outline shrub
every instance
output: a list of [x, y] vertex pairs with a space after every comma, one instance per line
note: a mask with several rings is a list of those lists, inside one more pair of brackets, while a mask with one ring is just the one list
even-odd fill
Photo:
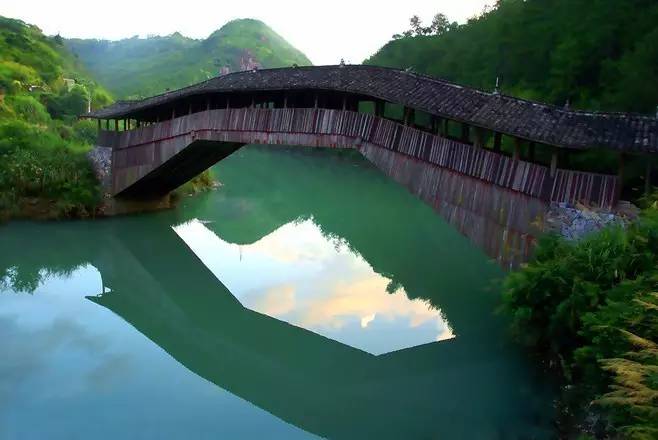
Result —
[[554, 236], [546, 237], [540, 241], [534, 260], [517, 272], [509, 274], [504, 285], [502, 309], [511, 317], [511, 328], [517, 340], [559, 365], [563, 380], [577, 391], [574, 395], [581, 397], [580, 408], [584, 407], [582, 400], [593, 401], [606, 410], [612, 427], [631, 438], [650, 438], [658, 432], [658, 322], [658, 294], [652, 292], [658, 291], [658, 210], [654, 204], [643, 211], [640, 220], [626, 229], [612, 228], [601, 231], [578, 243], [568, 243]]
[[77, 212], [94, 210], [100, 197], [100, 191], [94, 174], [85, 156], [85, 147], [64, 141], [56, 133], [30, 125], [21, 121], [11, 121], [0, 125], [0, 195], [4, 205], [17, 204], [22, 197], [37, 197], [55, 199], [61, 204], [58, 208], [64, 216]]
[[16, 116], [25, 121], [37, 124], [48, 124], [51, 120], [50, 116], [46, 109], [38, 100], [31, 96], [27, 95], [16, 95], [14, 96], [10, 96], [7, 100], [7, 104], [11, 106]]

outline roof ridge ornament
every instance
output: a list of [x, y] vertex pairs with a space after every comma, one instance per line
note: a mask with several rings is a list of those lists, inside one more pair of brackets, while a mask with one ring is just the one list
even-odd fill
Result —
[[567, 99], [564, 106], [564, 110], [570, 110], [571, 105], [570, 103], [570, 99]]
[[496, 78], [495, 87], [493, 93], [495, 95], [500, 95], [500, 78], [498, 75]]
[[341, 58], [340, 63], [339, 67], [340, 66], [341, 67], [345, 67], [345, 62], [344, 58]]

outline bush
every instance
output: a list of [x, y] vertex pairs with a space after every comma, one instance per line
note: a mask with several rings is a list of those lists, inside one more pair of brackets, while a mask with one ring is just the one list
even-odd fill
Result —
[[77, 120], [73, 125], [73, 136], [76, 142], [77, 142], [89, 145], [95, 145], [97, 141], [97, 136], [98, 134], [96, 122], [91, 120]]
[[21, 121], [11, 121], [0, 126], [0, 196], [6, 212], [8, 204], [15, 207], [23, 197], [36, 197], [57, 200], [59, 204], [58, 209], [62, 215], [70, 215], [74, 213], [93, 210], [98, 203], [100, 195], [97, 181], [85, 156], [85, 148], [73, 143], [67, 143], [53, 132], [35, 127]]
[[520, 271], [509, 274], [504, 285], [503, 309], [511, 318], [511, 328], [516, 339], [560, 367], [564, 382], [576, 389], [581, 401], [576, 403], [582, 408], [588, 406], [581, 400], [593, 401], [606, 410], [612, 427], [633, 438], [650, 438], [658, 429], [658, 296], [654, 292], [658, 290], [658, 210], [655, 205], [644, 210], [640, 220], [626, 229], [608, 228], [578, 243], [568, 243], [554, 236], [546, 237], [540, 241], [534, 260]]
[[31, 96], [27, 95], [17, 95], [15, 96], [10, 96], [7, 100], [7, 104], [13, 108], [14, 114], [22, 120], [36, 124], [46, 124], [50, 122], [51, 118], [45, 107], [38, 100]]
[[21, 149], [25, 149], [29, 150], [36, 149], [52, 149], [65, 148], [66, 144], [57, 134], [45, 129], [32, 125], [20, 120], [11, 120], [4, 123], [0, 123], [0, 155], [5, 154]]
[[52, 118], [67, 120], [73, 119], [87, 111], [89, 97], [87, 92], [82, 86], [76, 85], [69, 91], [65, 91], [58, 95], [53, 94], [45, 95], [46, 107]]

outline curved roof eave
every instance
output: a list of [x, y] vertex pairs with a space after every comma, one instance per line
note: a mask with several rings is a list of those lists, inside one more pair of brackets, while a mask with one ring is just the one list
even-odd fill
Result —
[[102, 119], [124, 118], [132, 114], [188, 97], [212, 93], [253, 92], [299, 90], [314, 90], [334, 91], [361, 95], [403, 105], [438, 116], [531, 141], [560, 147], [580, 149], [597, 147], [629, 152], [658, 153], [658, 119], [635, 114], [591, 112], [570, 110], [500, 94], [487, 92], [419, 74], [395, 69], [371, 66], [355, 65], [351, 66], [320, 66], [296, 67], [237, 72], [207, 80], [184, 88], [136, 101], [119, 101], [108, 107], [81, 116]]

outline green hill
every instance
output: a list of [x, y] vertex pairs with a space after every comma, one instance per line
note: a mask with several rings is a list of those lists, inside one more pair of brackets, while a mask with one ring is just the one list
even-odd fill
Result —
[[451, 27], [439, 36], [408, 36], [391, 41], [364, 63], [403, 68], [411, 67], [416, 71], [492, 91], [497, 77], [500, 77], [503, 92], [527, 98], [540, 100], [559, 105], [569, 101], [573, 107], [620, 111], [631, 111], [655, 114], [658, 101], [658, 7], [656, 0], [501, 0], [494, 9], [460, 26]]
[[118, 97], [134, 97], [147, 96], [164, 92], [167, 88], [174, 89], [205, 80], [218, 74], [221, 67], [227, 66], [232, 71], [250, 67], [256, 64], [264, 68], [311, 64], [306, 56], [292, 46], [265, 24], [257, 20], [243, 19], [229, 22], [204, 40], [189, 39], [178, 33], [163, 37], [133, 38], [116, 41], [71, 39], [65, 41], [66, 46], [78, 57], [95, 77]]
[[90, 77], [76, 59], [65, 47], [61, 38], [45, 36], [38, 27], [17, 20], [0, 17], [0, 218], [16, 215], [44, 216], [63, 215], [85, 215], [93, 210], [98, 200], [96, 181], [84, 155], [96, 138], [95, 124], [89, 121], [77, 121], [77, 115], [86, 112], [89, 104], [94, 108], [105, 106], [112, 101], [109, 94]]

